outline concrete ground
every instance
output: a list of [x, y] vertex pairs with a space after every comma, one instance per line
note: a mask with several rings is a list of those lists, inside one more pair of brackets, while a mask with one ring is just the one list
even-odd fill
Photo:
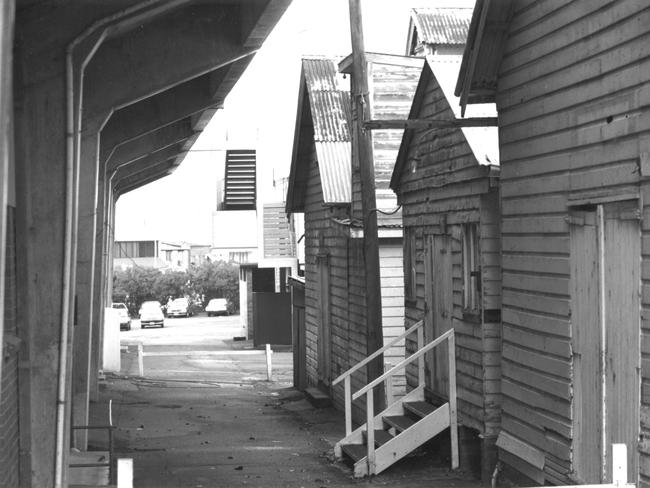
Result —
[[[186, 342], [193, 323], [177, 321], [182, 344], [174, 345], [173, 332], [167, 342], [143, 330], [139, 340], [150, 341], [143, 349], [160, 354], [145, 357], [145, 376], [139, 377], [134, 347], [122, 355], [122, 372], [106, 376], [101, 388], [101, 401], [94, 405], [92, 414], [96, 422], [101, 422], [108, 399], [113, 400], [113, 421], [118, 427], [116, 434], [116, 450], [119, 456], [133, 458], [135, 473], [134, 486], [138, 488], [195, 487], [350, 487], [355, 486], [444, 487], [477, 487], [479, 483], [460, 472], [449, 473], [446, 455], [438, 456], [434, 444], [401, 461], [385, 472], [370, 479], [355, 480], [349, 467], [333, 460], [333, 445], [344, 435], [344, 421], [341, 413], [331, 408], [316, 409], [292, 385], [291, 355], [287, 352], [274, 353], [274, 381], [267, 382], [264, 354], [252, 354], [252, 344], [211, 337], [192, 345]], [[128, 337], [123, 336], [125, 342], [135, 342], [136, 331]], [[196, 327], [208, 329], [213, 326], [196, 322]]]

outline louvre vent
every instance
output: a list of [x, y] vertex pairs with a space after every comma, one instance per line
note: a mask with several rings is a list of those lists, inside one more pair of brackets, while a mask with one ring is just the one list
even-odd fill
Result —
[[224, 193], [224, 210], [254, 210], [256, 207], [256, 150], [227, 150], [226, 155], [225, 180]]
[[295, 247], [289, 223], [285, 211], [285, 204], [283, 203], [276, 203], [264, 204], [264, 258], [290, 258], [295, 257]]

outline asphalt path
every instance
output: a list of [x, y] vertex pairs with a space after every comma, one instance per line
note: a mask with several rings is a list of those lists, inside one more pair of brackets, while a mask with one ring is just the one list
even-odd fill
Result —
[[[395, 486], [406, 488], [479, 488], [479, 484], [460, 473], [450, 473], [445, 449], [441, 458], [434, 448], [427, 448], [401, 461], [377, 478], [355, 480], [349, 467], [333, 460], [333, 446], [344, 434], [344, 421], [342, 413], [332, 408], [316, 409], [292, 385], [291, 353], [278, 351], [273, 354], [273, 380], [267, 381], [265, 355], [248, 341], [233, 341], [240, 332], [239, 317], [199, 317], [167, 319], [164, 328], [141, 330], [138, 321], [134, 321], [131, 331], [121, 331], [122, 353], [122, 369], [120, 373], [107, 375], [101, 384], [99, 401], [91, 404], [91, 424], [105, 424], [108, 401], [112, 401], [113, 422], [116, 427], [115, 444], [117, 456], [134, 459], [134, 486], [139, 488], [212, 487], [324, 487]], [[138, 371], [137, 350], [139, 343], [145, 353], [143, 376]], [[92, 432], [92, 445], [101, 449], [107, 446]]]
[[[208, 317], [200, 315], [188, 318], [165, 318], [165, 327], [141, 329], [139, 320], [132, 320], [132, 330], [120, 332], [121, 344], [126, 349], [122, 355], [122, 373], [131, 376], [140, 376], [137, 355], [138, 345], [142, 345], [143, 357], [143, 376], [148, 378], [197, 381], [206, 381], [216, 384], [242, 384], [268, 380], [267, 357], [264, 347], [255, 348], [251, 341], [239, 341], [243, 333], [239, 316]], [[272, 380], [283, 386], [290, 386], [292, 382], [292, 355], [287, 347], [272, 346], [271, 363]]]

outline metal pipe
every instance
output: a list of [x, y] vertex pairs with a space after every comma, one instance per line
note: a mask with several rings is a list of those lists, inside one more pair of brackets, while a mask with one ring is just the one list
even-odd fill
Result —
[[[62, 290], [60, 342], [58, 364], [55, 448], [55, 463], [54, 484], [55, 488], [63, 488], [65, 471], [64, 462], [66, 406], [67, 402], [66, 388], [69, 323], [72, 300], [72, 281], [75, 271], [74, 259], [76, 243], [73, 239], [76, 231], [75, 217], [78, 211], [78, 204], [75, 180], [79, 151], [75, 146], [77, 135], [75, 124], [74, 52], [81, 42], [89, 37], [98, 29], [154, 4], [160, 3], [159, 0], [149, 0], [135, 6], [122, 10], [96, 22], [71, 42], [66, 49], [66, 191], [64, 245], [64, 252]], [[85, 60], [86, 65], [99, 47], [105, 36], [105, 31]], [[81, 107], [82, 93], [80, 89], [79, 96], [77, 127], [80, 132], [81, 122]], [[83, 78], [83, 71], [79, 76]]]

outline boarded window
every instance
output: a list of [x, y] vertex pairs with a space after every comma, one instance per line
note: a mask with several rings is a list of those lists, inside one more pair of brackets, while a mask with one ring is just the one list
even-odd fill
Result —
[[463, 309], [471, 311], [478, 311], [480, 307], [480, 273], [478, 225], [473, 223], [471, 224], [464, 224], [462, 227], [462, 260], [463, 282]]
[[404, 243], [405, 247], [404, 252], [404, 269], [405, 291], [405, 300], [415, 300], [417, 295], [416, 294], [416, 256], [417, 250], [415, 229], [407, 228], [404, 235]]

